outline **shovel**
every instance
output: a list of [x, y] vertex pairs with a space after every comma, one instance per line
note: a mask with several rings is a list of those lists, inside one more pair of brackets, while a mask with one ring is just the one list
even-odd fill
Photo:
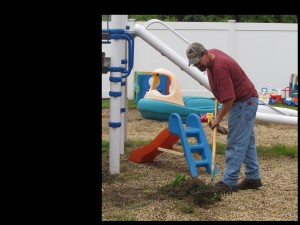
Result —
[[[211, 176], [211, 184], [213, 184], [214, 174], [215, 176], [214, 172], [215, 168], [215, 161], [216, 149], [217, 133], [217, 127], [218, 126], [214, 127], [213, 134], [212, 152], [212, 159]], [[215, 118], [217, 118], [218, 112], [218, 101], [215, 97]]]

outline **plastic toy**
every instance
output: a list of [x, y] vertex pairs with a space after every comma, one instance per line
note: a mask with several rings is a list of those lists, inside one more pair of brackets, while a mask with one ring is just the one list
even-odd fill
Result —
[[[183, 101], [181, 92], [177, 79], [175, 79], [175, 74], [172, 72], [162, 68], [159, 68], [152, 72], [153, 81], [149, 90], [145, 95], [144, 98], [153, 99], [157, 99], [159, 100], [168, 102], [179, 105], [184, 106], [184, 102]], [[159, 74], [166, 74], [170, 77], [173, 89], [176, 89], [176, 93], [175, 91], [173, 91], [168, 95], [163, 95], [155, 88], [158, 86], [159, 82]]]
[[290, 79], [289, 86], [291, 90], [292, 94], [291, 92], [291, 97], [293, 98], [297, 96], [298, 96], [298, 74], [296, 74], [292, 73]]
[[286, 105], [293, 106], [298, 106], [298, 98], [296, 95], [293, 99], [291, 96], [292, 96], [292, 89], [290, 87], [286, 87], [284, 90], [284, 101]]
[[208, 122], [210, 122], [213, 118], [213, 113], [207, 113]]
[[270, 97], [269, 103], [275, 104], [276, 103], [279, 101], [283, 103], [281, 104], [285, 104], [284, 100], [283, 99], [281, 94], [281, 90], [279, 89], [272, 89], [270, 94], [269, 97], [270, 95], [269, 99]]
[[268, 88], [264, 87], [262, 89], [261, 87], [261, 92], [259, 94], [259, 100], [265, 103], [265, 104], [269, 104], [269, 97]]
[[[142, 97], [143, 99], [148, 90], [149, 92], [150, 85], [152, 78], [152, 73], [150, 72], [139, 72], [137, 71], [136, 70], [134, 80], [135, 78], [134, 84], [135, 82], [135, 90], [134, 95], [135, 93], [134, 99], [135, 103], [139, 103], [138, 102]], [[156, 90], [165, 95], [169, 95], [170, 78], [162, 74], [161, 74], [157, 77], [159, 78], [157, 87]]]
[[201, 123], [206, 122], [208, 122], [208, 119], [205, 113], [203, 114], [201, 114], [200, 119]]
[[[159, 68], [153, 71], [153, 81], [151, 85], [150, 90], [146, 93], [144, 97], [138, 101], [137, 107], [141, 114], [143, 118], [156, 120], [161, 121], [168, 121], [170, 115], [175, 112], [179, 114], [183, 122], [185, 123], [185, 120], [189, 114], [194, 113], [198, 115], [205, 113], [214, 112], [215, 105], [214, 103], [214, 99], [205, 97], [189, 96], [182, 96], [182, 94], [179, 83], [174, 73], [168, 70], [161, 68]], [[170, 94], [164, 95], [157, 90], [158, 82], [157, 74], [166, 76], [170, 78], [171, 87]], [[222, 104], [218, 103], [218, 107], [220, 111]]]

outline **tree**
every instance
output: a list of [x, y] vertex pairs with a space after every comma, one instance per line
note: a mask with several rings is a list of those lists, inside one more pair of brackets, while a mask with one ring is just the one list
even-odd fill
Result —
[[226, 22], [229, 20], [236, 20], [236, 22], [261, 23], [298, 23], [298, 20], [297, 15], [129, 15], [129, 18], [133, 18], [137, 21], [147, 21], [151, 19], [158, 19], [166, 22], [167, 21], [176, 21], [181, 22], [179, 21], [190, 22]]

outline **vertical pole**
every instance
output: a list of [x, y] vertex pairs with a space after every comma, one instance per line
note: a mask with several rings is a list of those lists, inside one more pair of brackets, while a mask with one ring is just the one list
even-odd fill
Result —
[[[114, 126], [116, 127], [110, 125], [110, 129], [109, 154], [109, 170], [111, 174], [118, 173], [120, 172], [120, 135], [121, 131], [120, 127]], [[121, 60], [122, 56], [121, 52], [123, 40], [119, 39], [111, 39], [111, 67], [121, 67]], [[121, 124], [120, 120], [121, 96], [110, 96], [110, 123], [117, 124]], [[119, 15], [111, 15], [111, 29], [120, 29], [122, 26], [122, 17]], [[110, 92], [115, 93], [121, 93], [121, 82], [110, 82]], [[114, 72], [110, 71], [110, 77], [121, 78], [121, 72]]]
[[[122, 126], [121, 127], [120, 146], [120, 154], [124, 155], [125, 141], [125, 128], [126, 128], [125, 124], [125, 120], [127, 108], [126, 106], [127, 100], [127, 96], [126, 91], [127, 93], [126, 85], [127, 87], [126, 80], [128, 79], [124, 78], [122, 80], [121, 87], [122, 91], [121, 102], [121, 122]], [[120, 50], [120, 51], [122, 58], [123, 59], [127, 59], [127, 64], [121, 65], [126, 68], [128, 67], [128, 63], [127, 50], [126, 52], [127, 46], [127, 41], [125, 40], [122, 41], [122, 46]], [[122, 22], [121, 28], [125, 30], [128, 18], [128, 15], [121, 15], [121, 24]]]
[[228, 48], [228, 52], [229, 50], [228, 54], [233, 58], [235, 58], [235, 30], [236, 20], [228, 20], [229, 24], [229, 31]]
[[[134, 85], [134, 77], [133, 75], [129, 75], [126, 79], [126, 86], [125, 93], [126, 99], [133, 99]], [[128, 137], [128, 128], [127, 124], [128, 118], [128, 101], [125, 101], [126, 107], [125, 115], [124, 130], [124, 141], [126, 144]], [[128, 19], [128, 15], [127, 17], [127, 22], [126, 26], [129, 26], [129, 32], [133, 32], [134, 31], [134, 27], [135, 21], [134, 19]], [[133, 91], [128, 94], [128, 90], [133, 90]], [[134, 73], [134, 69], [133, 67], [131, 73]], [[134, 64], [134, 62], [133, 61], [132, 64], [134, 68]], [[125, 54], [128, 55], [128, 53]], [[127, 47], [126, 49], [128, 49]], [[134, 55], [134, 52], [133, 53]]]

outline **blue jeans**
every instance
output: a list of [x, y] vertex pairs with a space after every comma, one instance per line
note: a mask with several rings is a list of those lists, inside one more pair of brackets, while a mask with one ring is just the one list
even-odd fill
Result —
[[251, 97], [245, 100], [235, 102], [229, 112], [228, 119], [228, 132], [226, 150], [225, 154], [226, 162], [226, 166], [222, 180], [226, 185], [236, 186], [239, 178], [241, 166], [244, 162], [245, 168], [245, 175], [247, 179], [260, 179], [259, 169], [259, 165], [256, 148], [255, 139], [254, 126], [256, 114], [258, 106], [258, 97]]

